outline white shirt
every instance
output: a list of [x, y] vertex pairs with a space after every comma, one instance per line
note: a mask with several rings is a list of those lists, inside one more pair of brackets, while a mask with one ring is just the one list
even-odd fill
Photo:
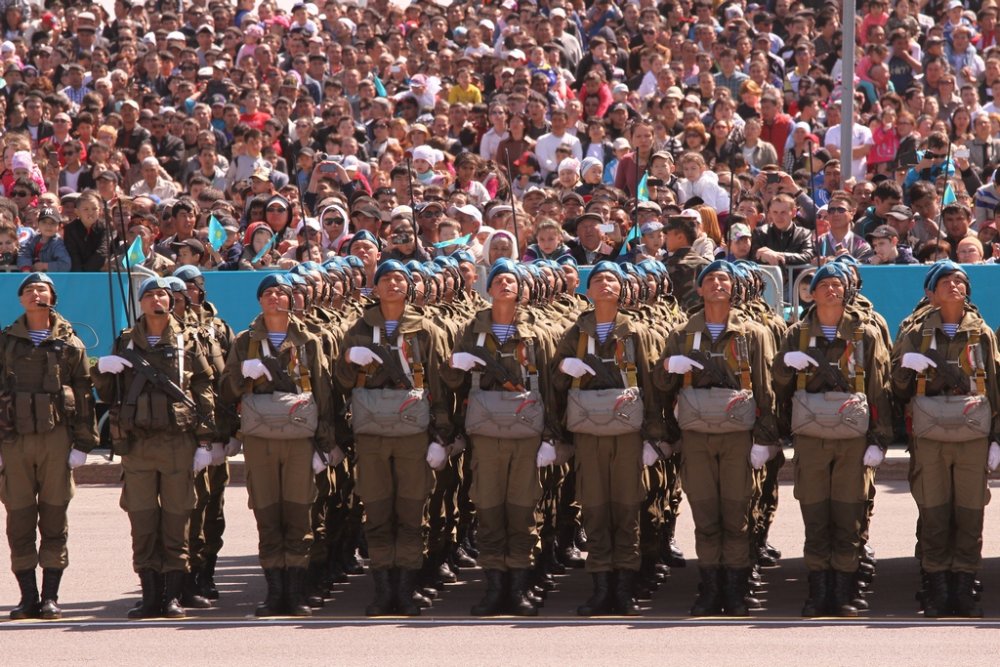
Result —
[[[860, 123], [853, 124], [852, 139], [852, 146], [855, 147], [874, 144], [872, 133], [868, 127]], [[825, 136], [824, 145], [834, 145], [840, 151], [841, 137], [841, 126], [839, 124], [829, 128]], [[852, 159], [852, 176], [856, 179], [864, 179], [867, 168], [867, 156], [856, 159]]]
[[479, 154], [485, 160], [491, 160], [495, 159], [496, 152], [499, 145], [503, 140], [509, 138], [509, 132], [505, 131], [501, 135], [496, 132], [495, 128], [492, 128], [484, 134], [481, 142]]
[[541, 136], [537, 141], [535, 148], [535, 153], [539, 160], [543, 177], [558, 169], [558, 162], [556, 158], [556, 150], [564, 143], [571, 145], [572, 156], [578, 160], [582, 160], [582, 144], [578, 138], [566, 132], [561, 136], [557, 136], [550, 132]]

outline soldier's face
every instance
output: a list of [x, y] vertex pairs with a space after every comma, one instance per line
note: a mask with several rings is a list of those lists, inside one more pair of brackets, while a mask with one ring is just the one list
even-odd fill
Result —
[[957, 303], [964, 302], [968, 293], [968, 288], [966, 280], [962, 274], [956, 272], [944, 276], [940, 278], [935, 288], [933, 296], [933, 301], [935, 305], [940, 306], [949, 303]]
[[716, 271], [707, 275], [698, 289], [698, 293], [706, 303], [721, 303], [728, 302], [732, 293], [732, 278], [728, 272], [722, 271]]
[[378, 295], [381, 300], [387, 303], [398, 303], [406, 299], [408, 288], [408, 282], [406, 276], [402, 273], [398, 271], [392, 271], [382, 276], [375, 287]]
[[603, 271], [591, 278], [587, 292], [587, 296], [595, 303], [613, 301], [617, 302], [621, 293], [622, 286], [618, 278], [612, 273], [608, 271]]
[[25, 287], [19, 298], [22, 308], [27, 312], [42, 310], [46, 309], [52, 304], [53, 296], [50, 285], [44, 283], [34, 283]]
[[510, 273], [502, 273], [495, 277], [490, 287], [489, 293], [495, 303], [499, 301], [506, 302], [515, 301], [517, 298], [518, 287], [516, 277]]
[[813, 297], [818, 307], [837, 305], [842, 305], [844, 298], [844, 284], [840, 279], [831, 277], [821, 280], [813, 292]]
[[290, 299], [287, 291], [278, 287], [272, 287], [265, 290], [262, 294], [259, 301], [263, 315], [269, 315], [276, 314], [290, 309]]
[[169, 292], [165, 289], [153, 289], [146, 292], [143, 296], [140, 303], [143, 313], [146, 317], [153, 316], [160, 316], [165, 315], [170, 312], [170, 305], [171, 297]]

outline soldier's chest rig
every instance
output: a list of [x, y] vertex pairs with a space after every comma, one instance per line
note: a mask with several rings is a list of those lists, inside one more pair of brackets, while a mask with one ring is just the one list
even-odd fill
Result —
[[[63, 340], [48, 338], [37, 345], [12, 335], [8, 340], [4, 353], [7, 375], [4, 379], [4, 390], [0, 395], [0, 435], [7, 439], [15, 434], [22, 435], [44, 434], [52, 431], [58, 425], [76, 414], [76, 402], [71, 386], [64, 386], [62, 362], [69, 343]], [[35, 371], [38, 367], [43, 369], [38, 382], [39, 375]]]
[[[512, 351], [504, 352], [497, 346], [495, 337], [484, 332], [478, 335], [473, 354], [486, 362], [484, 370], [473, 370], [471, 387], [466, 404], [466, 429], [469, 434], [494, 438], [513, 439], [533, 438], [542, 434], [545, 422], [544, 406], [539, 389], [534, 340], [528, 339], [518, 340], [512, 347]], [[512, 378], [503, 360], [516, 360], [520, 374], [519, 378]], [[482, 388], [484, 378], [488, 378], [487, 385], [492, 387], [501, 386], [502, 390], [486, 390]]]
[[[715, 434], [752, 430], [757, 417], [757, 406], [753, 395], [748, 345], [745, 334], [734, 334], [719, 352], [703, 351], [703, 331], [693, 331], [686, 334], [684, 349], [685, 355], [703, 365], [696, 378], [691, 371], [685, 373], [676, 406], [676, 418], [681, 429], [701, 433]], [[740, 388], [733, 388], [727, 368], [738, 378]]]

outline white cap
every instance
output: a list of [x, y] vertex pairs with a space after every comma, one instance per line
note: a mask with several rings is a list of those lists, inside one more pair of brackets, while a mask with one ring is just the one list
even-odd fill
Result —
[[187, 39], [184, 33], [179, 31], [172, 31], [167, 36], [167, 41], [182, 41], [186, 43]]
[[565, 10], [560, 7], [555, 7], [550, 12], [550, 17], [559, 17], [566, 18], [567, 14]]
[[407, 205], [400, 205], [391, 210], [390, 219], [398, 217], [412, 218], [413, 214], [412, 208]]
[[448, 209], [448, 213], [453, 215], [459, 212], [474, 218], [481, 224], [482, 222], [482, 213], [479, 208], [472, 204], [466, 204], [462, 206], [452, 206]]

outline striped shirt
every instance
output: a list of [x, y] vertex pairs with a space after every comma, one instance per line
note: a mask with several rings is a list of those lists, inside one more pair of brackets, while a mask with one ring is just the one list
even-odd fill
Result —
[[48, 338], [51, 332], [51, 329], [43, 329], [41, 330], [29, 330], [29, 336], [33, 344], [37, 346], [43, 341]]
[[272, 347], [276, 350], [281, 346], [287, 336], [287, 332], [280, 332], [274, 333], [270, 332], [267, 334], [268, 340]]
[[830, 341], [834, 340], [837, 335], [838, 326], [821, 326], [822, 332], [829, 342]]
[[718, 340], [718, 339], [724, 331], [726, 327], [725, 323], [716, 324], [710, 323], [706, 323], [706, 327], [711, 335], [713, 341]]
[[385, 324], [385, 328], [387, 337], [392, 338], [399, 324], [398, 320], [386, 320]]
[[596, 330], [599, 341], [603, 344], [607, 339], [614, 327], [615, 322], [600, 323], [596, 324]]
[[957, 332], [959, 324], [949, 324], [943, 323], [942, 328], [945, 334], [950, 338], [954, 338]]
[[146, 337], [149, 345], [151, 346], [155, 346], [160, 341], [161, 337], [159, 336], [151, 336], [151, 335]]
[[502, 346], [509, 339], [512, 337], [516, 330], [516, 326], [512, 324], [507, 325], [494, 323], [491, 328], [494, 335]]

